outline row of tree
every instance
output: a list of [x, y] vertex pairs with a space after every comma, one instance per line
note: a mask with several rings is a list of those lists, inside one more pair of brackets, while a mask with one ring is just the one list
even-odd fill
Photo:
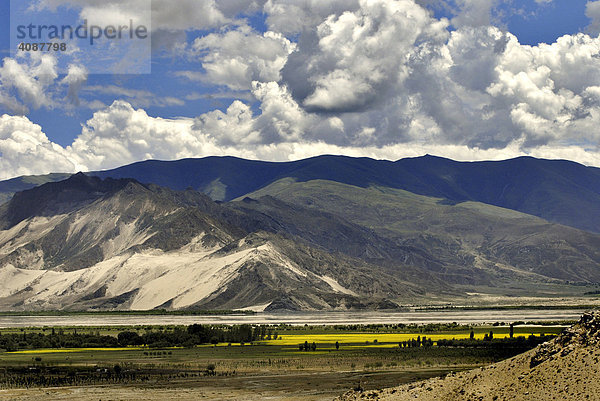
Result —
[[409, 348], [422, 347], [420, 346], [426, 347], [430, 347], [434, 345], [434, 343], [432, 339], [425, 336], [424, 335], [422, 339], [419, 335], [415, 340], [413, 337], [413, 339], [405, 341], [400, 342], [399, 345], [402, 348]]
[[214, 343], [247, 343], [268, 338], [276, 337], [277, 333], [271, 333], [263, 326], [240, 325], [234, 326], [215, 326], [194, 324], [186, 328], [182, 327], [177, 327], [167, 330], [147, 330], [142, 333], [135, 331], [126, 331], [120, 332], [115, 336], [85, 333], [56, 331], [53, 329], [51, 333], [30, 333], [26, 332], [0, 335], [0, 348], [9, 351], [15, 351], [19, 349], [64, 348], [108, 348], [122, 346], [139, 346], [144, 345], [157, 348], [164, 347], [191, 347], [196, 345]]
[[437, 345], [441, 347], [453, 347], [476, 348], [518, 348], [529, 349], [550, 340], [556, 336], [552, 335], [542, 335], [538, 336], [532, 335], [526, 337], [493, 338], [493, 334], [489, 335], [486, 334], [487, 337], [482, 340], [478, 340], [473, 338], [465, 339], [441, 339], [437, 341]]

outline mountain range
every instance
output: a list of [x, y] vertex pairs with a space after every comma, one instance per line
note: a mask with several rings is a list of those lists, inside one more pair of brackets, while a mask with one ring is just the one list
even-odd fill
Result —
[[[176, 190], [194, 189], [207, 194], [214, 200], [229, 201], [255, 191], [283, 178], [292, 178], [301, 183], [318, 179], [342, 183], [363, 188], [371, 186], [379, 186], [405, 190], [416, 194], [445, 199], [449, 203], [469, 201], [480, 202], [537, 216], [549, 221], [593, 232], [600, 233], [600, 169], [564, 160], [548, 160], [523, 157], [503, 161], [461, 162], [433, 156], [401, 159], [395, 162], [365, 158], [325, 155], [297, 161], [279, 163], [247, 160], [231, 157], [212, 157], [171, 161], [144, 161], [109, 170], [88, 173], [103, 178], [133, 178], [143, 183], [151, 183]], [[63, 180], [69, 176], [65, 174], [51, 174], [44, 176], [27, 176], [0, 182], [0, 202], [8, 200], [16, 192], [31, 188], [46, 182]]]
[[18, 178], [0, 183], [0, 190], [8, 200], [0, 206], [0, 309], [21, 310], [52, 309], [218, 309], [289, 310], [395, 308], [401, 305], [458, 299], [482, 288], [498, 294], [548, 295], [547, 288], [568, 287], [575, 293], [600, 282], [600, 244], [599, 225], [600, 170], [570, 162], [521, 158], [499, 162], [462, 163], [430, 156], [394, 162], [333, 156], [325, 156], [293, 162], [275, 163], [216, 157], [169, 162], [149, 161], [100, 172]]

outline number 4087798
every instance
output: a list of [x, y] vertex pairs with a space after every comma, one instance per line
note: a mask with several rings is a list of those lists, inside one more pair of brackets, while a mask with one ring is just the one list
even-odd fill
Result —
[[36, 51], [44, 51], [48, 52], [52, 51], [56, 52], [61, 51], [67, 51], [67, 44], [65, 43], [52, 42], [46, 43], [25, 43], [23, 42], [18, 45], [18, 50], [29, 52], [30, 51], [38, 52]]

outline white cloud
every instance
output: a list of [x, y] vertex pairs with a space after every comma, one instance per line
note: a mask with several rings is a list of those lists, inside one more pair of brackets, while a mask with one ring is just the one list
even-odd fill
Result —
[[26, 117], [3, 115], [0, 118], [0, 179], [6, 179], [21, 175], [42, 174], [53, 172], [71, 172], [84, 168], [62, 147], [49, 141], [39, 125], [33, 123]]
[[426, 10], [418, 6], [411, 0], [390, 1], [386, 0], [361, 0], [360, 9], [354, 12], [347, 11], [338, 16], [330, 15], [318, 27], [315, 33], [305, 33], [306, 37], [300, 40], [298, 52], [292, 53], [282, 74], [285, 81], [291, 88], [295, 99], [309, 110], [320, 112], [341, 112], [356, 111], [372, 107], [383, 94], [392, 90], [398, 90], [410, 72], [406, 65], [417, 43], [443, 41], [447, 35], [446, 22], [432, 19]]
[[224, 113], [219, 110], [206, 113], [197, 119], [194, 126], [195, 131], [213, 139], [217, 143], [223, 145], [236, 146], [234, 145], [244, 146], [253, 145], [260, 142], [260, 134], [255, 128], [255, 122], [253, 114], [250, 107], [240, 101], [234, 101]]
[[194, 92], [188, 93], [185, 97], [186, 100], [193, 101], [201, 99], [207, 99], [212, 100], [217, 103], [219, 99], [230, 99], [243, 100], [251, 102], [256, 99], [249, 92], [245, 91], [219, 91], [217, 92], [210, 92], [206, 93]]
[[167, 159], [188, 157], [198, 152], [202, 145], [191, 131], [192, 121], [184, 119], [176, 120], [149, 117], [143, 109], [136, 110], [128, 103], [124, 101], [115, 101], [111, 106], [105, 109], [95, 112], [92, 119], [88, 120], [81, 133], [67, 150], [82, 163], [90, 169], [97, 169], [117, 166], [135, 161], [154, 158]]
[[239, 101], [234, 101], [225, 113], [218, 110], [204, 114], [196, 119], [194, 129], [212, 139], [219, 145], [235, 146], [239, 147], [248, 145], [269, 144], [302, 140], [305, 132], [309, 127], [314, 128], [315, 118], [310, 116], [299, 107], [297, 103], [293, 100], [286, 87], [281, 87], [275, 82], [264, 83], [253, 82], [253, 94], [260, 101], [262, 113], [258, 116], [254, 116], [249, 106]]
[[590, 103], [588, 87], [595, 85], [589, 77], [600, 76], [600, 38], [594, 39], [582, 34], [560, 37], [557, 42], [551, 45], [540, 44], [534, 47], [521, 45], [512, 37], [496, 69], [498, 75], [487, 91], [493, 96], [495, 101], [509, 104], [511, 118], [526, 139], [526, 145], [572, 142], [588, 142], [592, 146], [597, 147], [597, 135], [594, 130], [590, 131], [582, 129], [597, 120], [598, 104]]
[[467, 27], [453, 32], [448, 43], [444, 48], [448, 50], [451, 79], [458, 84], [472, 90], [484, 91], [496, 77], [496, 68], [506, 50], [506, 46], [510, 40], [511, 36], [493, 27], [483, 27], [475, 28]]
[[[133, 19], [134, 23], [141, 23], [152, 26], [152, 29], [172, 31], [195, 29], [207, 29], [220, 26], [231, 21], [220, 10], [215, 0], [178, 0], [176, 7], [170, 0], [112, 0], [100, 3], [96, 0], [38, 0], [37, 9], [42, 10], [48, 9], [53, 11], [62, 5], [78, 10], [81, 19], [87, 19], [90, 24], [114, 25], [126, 20]], [[148, 23], [149, 13], [145, 14], [146, 9], [152, 12], [152, 23]], [[243, 2], [237, 2], [240, 8], [244, 6]], [[251, 6], [246, 3], [246, 7]]]
[[587, 29], [591, 34], [596, 35], [600, 34], [600, 0], [594, 1], [587, 1], [586, 6], [585, 15], [590, 18], [591, 22]]
[[[378, 1], [362, 2], [360, 10], [326, 18], [313, 35], [305, 32], [300, 40], [299, 51], [291, 54], [282, 72], [283, 84], [289, 85], [296, 101], [314, 119], [304, 135], [339, 145], [385, 146], [414, 141], [432, 141], [439, 144], [467, 146], [482, 149], [500, 149], [517, 142], [526, 152], [545, 145], [583, 144], [591, 149], [599, 149], [595, 131], [589, 129], [597, 121], [598, 107], [587, 88], [598, 84], [591, 78], [600, 76], [600, 39], [581, 34], [564, 36], [551, 45], [526, 46], [520, 44], [515, 36], [492, 26], [471, 27], [465, 26], [448, 34], [443, 23], [434, 19], [411, 1]], [[341, 120], [344, 133], [329, 131], [322, 122], [333, 113]], [[376, 133], [367, 135], [372, 127]]]
[[[301, 32], [298, 51], [291, 53], [278, 82], [264, 82], [275, 76], [256, 77], [252, 92], [261, 106], [261, 114], [253, 115], [249, 107], [241, 102], [234, 103], [226, 112], [217, 111], [198, 117], [195, 127], [215, 140], [218, 145], [275, 146], [280, 150], [279, 143], [325, 143], [345, 149], [363, 147], [389, 147], [398, 144], [416, 144], [435, 143], [441, 146], [471, 147], [481, 152], [519, 145], [525, 153], [544, 147], [554, 148], [575, 145], [597, 152], [598, 143], [593, 125], [598, 122], [599, 106], [590, 77], [600, 76], [599, 49], [600, 41], [582, 34], [562, 37], [552, 45], [525, 46], [520, 44], [515, 36], [488, 25], [489, 20], [469, 23], [450, 34], [446, 28], [449, 22], [436, 20], [424, 9], [409, 0], [367, 0], [350, 4], [344, 13], [342, 4], [330, 2], [309, 12], [312, 2], [268, 2], [264, 8], [271, 12], [266, 20], [273, 26], [291, 24], [283, 11], [290, 11], [303, 27], [293, 27], [288, 30]], [[216, 82], [229, 81], [235, 87], [246, 86], [250, 75], [229, 72], [223, 63], [218, 70], [224, 77], [214, 76]], [[244, 62], [239, 46], [230, 45], [227, 56], [211, 55], [214, 60], [239, 60], [238, 66]], [[463, 6], [477, 6], [486, 16], [494, 3], [478, 4], [463, 2]], [[215, 45], [228, 33], [210, 38]], [[303, 29], [312, 24], [315, 30]]]
[[317, 129], [317, 119], [305, 112], [294, 100], [289, 92], [288, 88], [280, 85], [274, 82], [262, 83], [255, 82], [253, 85], [253, 94], [260, 101], [261, 105], [262, 113], [257, 119], [257, 124], [263, 136], [266, 143], [272, 143], [294, 141], [301, 141], [309, 129]]
[[317, 0], [268, 0], [264, 7], [264, 11], [267, 15], [267, 24], [270, 30], [287, 34], [292, 34], [310, 30], [323, 22], [323, 20], [330, 16], [338, 16], [344, 12], [353, 12], [359, 9], [359, 0], [331, 0], [327, 1]]
[[[4, 58], [2, 66], [0, 68], [0, 92], [6, 100], [3, 106], [10, 110], [21, 110], [26, 112], [29, 106], [38, 110], [43, 107], [50, 108], [54, 105], [51, 97], [47, 93], [48, 88], [58, 76], [56, 69], [56, 59], [51, 55], [30, 53], [33, 55], [28, 57], [25, 63], [19, 63], [16, 59], [10, 58]], [[22, 99], [18, 102], [17, 97]]]
[[257, 11], [262, 7], [264, 0], [177, 0], [175, 6], [173, 0], [113, 0], [101, 2], [94, 0], [39, 0], [37, 4], [37, 10], [55, 10], [60, 6], [70, 7], [78, 12], [80, 19], [87, 19], [90, 25], [94, 24], [101, 26], [113, 25], [118, 26], [132, 19], [136, 25], [143, 25], [152, 30], [152, 46], [154, 50], [164, 48], [175, 51], [185, 48], [186, 38], [185, 31], [217, 29], [227, 25], [239, 23], [238, 16]]
[[[87, 19], [90, 24], [115, 25], [125, 20], [133, 19], [134, 23], [140, 23], [151, 26], [152, 30], [168, 32], [217, 28], [237, 21], [238, 16], [260, 11], [264, 4], [265, 0], [177, 0], [176, 5], [170, 0], [113, 0], [101, 2], [94, 0], [38, 0], [36, 6], [37, 10], [55, 10], [61, 6], [66, 6], [77, 10], [81, 19]], [[151, 10], [152, 22], [148, 22]]]
[[223, 85], [233, 90], [249, 90], [253, 81], [267, 82], [272, 81], [279, 81], [281, 69], [287, 61], [287, 57], [295, 48], [295, 44], [292, 43], [281, 34], [268, 31], [263, 34], [256, 33], [249, 26], [244, 25], [222, 33], [212, 33], [196, 39], [192, 46], [192, 52], [201, 60], [205, 73], [186, 71], [178, 74], [193, 80], [200, 80], [218, 85]]
[[[57, 71], [57, 61], [54, 55], [47, 53], [40, 53], [32, 52], [25, 56], [16, 58], [5, 58], [0, 67], [0, 107], [14, 114], [25, 115], [32, 109], [69, 109], [80, 104], [79, 94], [87, 81], [88, 72], [85, 67], [73, 64], [68, 66], [66, 75], [60, 81]], [[82, 103], [89, 106], [90, 102], [84, 101]]]
[[459, 7], [459, 12], [452, 20], [453, 25], [458, 28], [466, 26], [476, 27], [479, 26], [488, 26], [492, 24], [492, 11], [498, 2], [498, 0], [456, 0]]
[[79, 106], [80, 104], [79, 93], [84, 84], [86, 83], [88, 75], [87, 71], [84, 67], [75, 65], [70, 65], [68, 68], [68, 72], [66, 76], [62, 79], [61, 83], [68, 85], [67, 99], [75, 106]]
[[196, 29], [203, 29], [221, 26], [229, 21], [218, 8], [215, 0], [178, 0], [176, 7], [170, 0], [152, 0], [153, 29], [161, 29], [169, 31]]
[[[280, 141], [268, 143], [254, 137], [263, 135], [261, 124], [267, 124], [262, 115], [254, 117], [247, 106], [240, 102], [234, 102], [226, 113], [216, 112], [208, 113], [196, 122], [189, 119], [174, 120], [149, 116], [144, 110], [136, 109], [126, 102], [118, 101], [107, 108], [96, 112], [83, 128], [81, 134], [72, 145], [65, 148], [50, 142], [39, 126], [24, 117], [1, 116], [0, 124], [0, 180], [24, 174], [40, 174], [59, 171], [72, 172], [112, 168], [136, 161], [148, 159], [160, 159], [167, 160], [214, 155], [230, 155], [244, 158], [277, 161], [295, 160], [322, 154], [337, 154], [393, 160], [427, 154], [441, 155], [458, 160], [497, 160], [526, 155], [547, 158], [565, 158], [600, 167], [600, 150], [572, 144], [545, 144], [528, 151], [524, 150], [522, 139], [512, 141], [501, 147], [487, 149], [459, 144], [443, 144], [424, 141], [414, 138], [402, 143], [381, 146], [367, 145], [338, 145], [305, 137], [300, 132], [288, 131], [284, 126], [282, 131], [288, 137], [280, 136]], [[312, 127], [327, 126], [332, 130], [344, 130], [343, 121], [335, 116], [317, 123], [294, 111], [294, 107], [284, 108], [277, 102], [277, 111], [265, 106], [264, 115], [269, 116], [276, 128], [285, 116], [286, 120], [303, 119]], [[285, 90], [273, 84], [254, 89], [268, 98], [286, 97]], [[363, 127], [359, 134], [367, 137], [377, 133], [372, 127]], [[223, 140], [223, 135], [236, 129], [227, 141]], [[421, 121], [422, 126], [417, 128], [421, 133], [428, 121]], [[599, 91], [592, 89], [593, 96], [597, 96]], [[600, 113], [596, 113], [595, 119], [597, 124]]]

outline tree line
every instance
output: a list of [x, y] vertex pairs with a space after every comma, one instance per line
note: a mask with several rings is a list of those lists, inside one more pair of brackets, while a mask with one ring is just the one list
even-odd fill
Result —
[[538, 345], [548, 341], [555, 337], [555, 335], [542, 335], [538, 336], [532, 335], [528, 337], [522, 337], [494, 338], [492, 333], [481, 340], [472, 338], [466, 339], [441, 339], [437, 341], [437, 345], [441, 347], [483, 348], [516, 348], [526, 350], [534, 348]]
[[233, 343], [248, 343], [264, 339], [277, 338], [277, 333], [264, 326], [241, 325], [233, 326], [215, 326], [195, 324], [185, 327], [177, 327], [166, 330], [147, 330], [142, 333], [135, 331], [123, 331], [114, 336], [86, 333], [77, 333], [77, 331], [66, 333], [61, 330], [52, 329], [51, 333], [29, 333], [25, 330], [21, 333], [13, 333], [0, 335], [0, 348], [10, 352], [23, 349], [62, 348], [106, 348], [132, 346], [147, 346], [156, 348], [167, 347], [191, 347], [202, 344]]

